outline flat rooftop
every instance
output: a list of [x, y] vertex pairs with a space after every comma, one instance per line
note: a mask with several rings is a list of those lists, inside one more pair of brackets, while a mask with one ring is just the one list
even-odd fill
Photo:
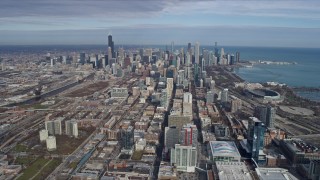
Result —
[[253, 179], [248, 169], [245, 164], [246, 163], [240, 162], [216, 162], [217, 172], [218, 170], [217, 175], [218, 175], [220, 180], [251, 180]]
[[287, 169], [279, 168], [256, 168], [256, 171], [258, 175], [261, 180], [298, 180], [298, 178], [297, 178], [290, 173]]
[[302, 140], [297, 138], [292, 138], [294, 139], [285, 139], [284, 141], [289, 148], [293, 151], [295, 152], [306, 153], [320, 153], [320, 151], [318, 147], [313, 146], [313, 145], [306, 142]]

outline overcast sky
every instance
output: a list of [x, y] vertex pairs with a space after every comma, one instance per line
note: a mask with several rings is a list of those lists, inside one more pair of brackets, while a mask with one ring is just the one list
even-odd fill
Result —
[[23, 45], [44, 44], [106, 44], [108, 33], [112, 33], [115, 44], [170, 44], [172, 40], [177, 44], [193, 43], [197, 41], [201, 44], [212, 45], [217, 40], [221, 45], [250, 46], [277, 46], [300, 47], [320, 47], [320, 0], [271, 0], [267, 1], [259, 0], [238, 1], [224, 0], [141, 0], [64, 0], [0, 0], [0, 45], [12, 45], [19, 44]]

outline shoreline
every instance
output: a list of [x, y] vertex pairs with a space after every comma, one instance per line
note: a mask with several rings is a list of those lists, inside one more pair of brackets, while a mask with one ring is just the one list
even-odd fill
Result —
[[[306, 101], [309, 101], [318, 104], [320, 103], [320, 101], [309, 98], [304, 97], [297, 94], [297, 90], [301, 90], [305, 92], [319, 92], [320, 94], [320, 88], [316, 87], [296, 86], [290, 86], [286, 84], [284, 87], [280, 87], [283, 88], [287, 88], [291, 90], [295, 96]], [[241, 82], [254, 83], [252, 82], [247, 81], [233, 71], [231, 73]], [[241, 62], [241, 64], [238, 64], [234, 67], [241, 68], [246, 68], [245, 65], [246, 64], [250, 64], [250, 62], [246, 61], [248, 62]], [[263, 85], [264, 85], [268, 82], [262, 82], [264, 83], [258, 82], [259, 83]], [[268, 86], [271, 87], [278, 87], [276, 86]], [[281, 84], [280, 82], [279, 84]]]

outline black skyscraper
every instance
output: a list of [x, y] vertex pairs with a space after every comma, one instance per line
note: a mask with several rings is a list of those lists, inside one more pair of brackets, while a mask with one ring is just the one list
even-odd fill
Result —
[[81, 65], [85, 64], [85, 53], [80, 53], [80, 64], [83, 64]]
[[109, 35], [108, 38], [108, 46], [111, 47], [112, 56], [113, 56], [113, 57], [111, 57], [109, 58], [114, 58], [114, 47], [114, 42], [112, 40], [112, 35]]
[[269, 128], [273, 128], [274, 126], [274, 122], [276, 110], [275, 108], [269, 105], [267, 106], [259, 106], [255, 107], [255, 112], [254, 112], [256, 117], [260, 120]]
[[215, 56], [218, 57], [219, 57], [219, 52], [217, 42], [215, 42]]

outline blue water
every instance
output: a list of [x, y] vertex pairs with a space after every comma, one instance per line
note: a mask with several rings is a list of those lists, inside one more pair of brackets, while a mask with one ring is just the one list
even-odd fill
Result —
[[300, 96], [311, 100], [320, 102], [320, 92], [315, 92], [301, 91], [297, 91], [296, 94], [298, 94]]
[[242, 60], [258, 61], [259, 60], [283, 61], [290, 62], [296, 62], [299, 64], [293, 65], [273, 65], [257, 64], [250, 68], [240, 68], [235, 70], [235, 73], [244, 79], [249, 82], [261, 82], [274, 81], [286, 84], [293, 87], [299, 87], [303, 86], [310, 87], [320, 87], [320, 83], [319, 79], [320, 75], [320, 49], [293, 48], [251, 48], [241, 48], [242, 50], [240, 56]]
[[284, 83], [292, 87], [298, 87], [302, 86], [311, 87], [320, 87], [320, 83], [319, 79], [320, 75], [320, 69], [316, 64], [312, 65], [301, 64], [291, 65], [267, 65], [259, 64], [254, 66], [251, 68], [240, 68], [235, 70], [235, 73], [244, 79], [249, 82], [259, 82], [261, 83], [271, 81], [277, 82]]
[[[241, 60], [246, 60], [255, 61], [262, 60], [277, 61], [296, 62], [299, 64], [291, 65], [274, 65], [256, 64], [251, 68], [241, 68], [235, 69], [235, 73], [245, 80], [249, 82], [257, 82], [262, 83], [272, 81], [284, 83], [291, 87], [311, 87], [320, 88], [320, 49], [294, 48], [272, 48], [242, 47], [237, 49], [241, 54]], [[297, 94], [305, 98], [317, 101], [320, 101], [320, 92], [314, 92], [298, 91]], [[229, 49], [234, 50], [232, 47]]]

